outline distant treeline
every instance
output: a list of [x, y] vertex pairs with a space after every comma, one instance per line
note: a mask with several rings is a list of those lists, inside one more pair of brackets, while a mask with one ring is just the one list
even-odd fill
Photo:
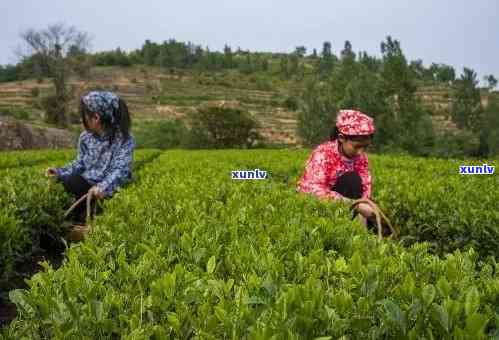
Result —
[[[425, 68], [421, 60], [408, 61], [403, 52], [399, 41], [388, 36], [380, 45], [381, 57], [372, 56], [364, 52], [355, 53], [350, 42], [346, 41], [342, 49], [335, 55], [331, 42], [324, 42], [320, 52], [314, 49], [308, 54], [305, 46], [299, 46], [291, 53], [250, 52], [225, 46], [223, 51], [213, 51], [191, 43], [180, 42], [173, 39], [158, 44], [147, 40], [140, 49], [128, 52], [119, 49], [89, 54], [84, 48], [71, 47], [51, 66], [44, 62], [43, 56], [35, 54], [25, 58], [18, 65], [0, 67], [0, 82], [31, 78], [55, 77], [50, 73], [67, 68], [83, 77], [89, 76], [92, 66], [115, 66], [148, 65], [162, 68], [166, 72], [182, 69], [205, 71], [237, 70], [244, 74], [257, 73], [268, 80], [285, 80], [294, 85], [285, 106], [298, 113], [298, 133], [305, 145], [313, 146], [329, 138], [329, 128], [334, 126], [334, 114], [340, 108], [353, 108], [369, 113], [375, 118], [378, 128], [375, 138], [376, 149], [381, 152], [392, 151], [428, 156], [433, 155], [447, 157], [462, 156], [489, 157], [499, 155], [499, 100], [496, 95], [490, 95], [488, 106], [482, 106], [479, 82], [476, 72], [469, 68], [464, 68], [458, 78], [452, 66], [434, 63]], [[433, 130], [432, 116], [434, 112], [424, 106], [416, 94], [417, 87], [427, 83], [449, 85], [449, 114], [456, 127], [455, 131], [442, 135]], [[497, 84], [495, 77], [491, 75], [485, 78], [489, 89], [493, 89]], [[55, 103], [63, 102], [60, 98]]]
[[[212, 51], [190, 42], [186, 43], [171, 39], [158, 44], [147, 39], [141, 48], [128, 52], [119, 48], [109, 51], [90, 53], [75, 48], [70, 50], [67, 57], [76, 60], [83, 75], [92, 66], [128, 66], [142, 64], [167, 68], [179, 68], [212, 71], [228, 69], [237, 69], [244, 73], [265, 72], [279, 73], [285, 77], [297, 76], [301, 78], [304, 73], [316, 71], [324, 75], [331, 71], [335, 63], [342, 57], [334, 54], [331, 42], [324, 42], [320, 54], [315, 48], [308, 55], [306, 47], [300, 45], [291, 53], [275, 53], [253, 52], [233, 48], [226, 45], [223, 51]], [[0, 66], [0, 82], [21, 80], [33, 77], [51, 77], [49, 69], [40, 68], [36, 60], [37, 56], [33, 55], [24, 59], [16, 65]], [[422, 60], [410, 61], [410, 68], [415, 78], [422, 81], [443, 82], [452, 82], [457, 77], [454, 68], [448, 65], [433, 63], [428, 67], [424, 66]], [[369, 55], [365, 52], [359, 52], [358, 61], [364, 64], [372, 71], [379, 71], [383, 66], [382, 59]]]

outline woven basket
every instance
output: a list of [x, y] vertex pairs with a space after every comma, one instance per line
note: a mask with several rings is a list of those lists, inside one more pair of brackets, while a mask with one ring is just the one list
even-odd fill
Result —
[[88, 225], [80, 225], [74, 224], [69, 232], [67, 233], [66, 238], [69, 241], [74, 242], [78, 242], [84, 240], [86, 236], [90, 231], [92, 226]]
[[69, 227], [70, 229], [65, 238], [69, 241], [74, 242], [78, 242], [84, 240], [87, 235], [92, 229], [91, 223], [92, 217], [91, 213], [91, 209], [92, 191], [83, 196], [68, 209], [65, 214], [66, 218], [72, 210], [79, 204], [85, 200], [86, 200], [86, 209], [87, 207], [86, 216], [86, 224], [82, 225], [78, 224], [71, 224]]

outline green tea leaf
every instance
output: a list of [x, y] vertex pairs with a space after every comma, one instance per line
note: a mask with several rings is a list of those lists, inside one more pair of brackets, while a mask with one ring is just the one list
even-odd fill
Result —
[[449, 316], [446, 310], [441, 306], [437, 304], [433, 304], [434, 315], [440, 325], [446, 332], [447, 333], [449, 333]]
[[206, 267], [206, 269], [208, 274], [212, 274], [214, 272], [216, 265], [216, 261], [215, 256], [212, 256], [208, 261]]
[[171, 325], [174, 330], [178, 333], [180, 332], [180, 322], [178, 318], [176, 313], [168, 313], [167, 316], [168, 323]]
[[430, 284], [424, 287], [422, 291], [422, 298], [426, 306], [429, 306], [433, 301], [434, 300], [436, 291], [434, 286]]
[[352, 272], [357, 273], [358, 273], [361, 271], [362, 267], [362, 261], [361, 257], [358, 252], [355, 252], [351, 259], [351, 268]]
[[474, 313], [472, 314], [467, 316], [466, 321], [466, 332], [467, 332], [469, 336], [471, 336], [475, 338], [479, 338], [483, 336], [484, 330], [488, 322], [489, 318], [488, 319], [485, 315], [478, 313]]
[[407, 333], [406, 332], [406, 320], [404, 312], [400, 308], [399, 306], [389, 299], [385, 299], [377, 303], [384, 307], [385, 314], [384, 315], [388, 321], [389, 321], [394, 325], [398, 326], [398, 327], [403, 334]]
[[450, 293], [451, 288], [449, 283], [443, 275], [438, 281], [437, 284], [438, 289], [439, 289], [441, 294], [445, 297], [447, 297], [451, 294]]
[[35, 312], [32, 306], [28, 303], [28, 299], [23, 289], [17, 289], [9, 292], [9, 298], [21, 311], [25, 312], [29, 315], [33, 316]]
[[476, 287], [473, 287], [467, 292], [465, 300], [465, 312], [466, 316], [469, 316], [473, 314], [478, 310], [480, 302], [480, 297]]

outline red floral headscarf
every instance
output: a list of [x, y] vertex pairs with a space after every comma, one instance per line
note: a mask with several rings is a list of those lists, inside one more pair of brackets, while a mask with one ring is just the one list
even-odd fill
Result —
[[363, 113], [359, 111], [353, 110], [340, 110], [337, 116], [336, 121], [336, 126], [341, 134], [348, 135], [372, 135], [375, 131], [374, 122], [372, 118]]

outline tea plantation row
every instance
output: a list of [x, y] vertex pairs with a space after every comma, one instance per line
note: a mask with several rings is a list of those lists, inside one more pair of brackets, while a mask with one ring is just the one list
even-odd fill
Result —
[[[30, 289], [13, 291], [10, 295], [19, 308], [20, 316], [3, 332], [7, 338], [156, 339], [174, 338], [229, 339], [360, 338], [437, 338], [476, 339], [499, 336], [499, 268], [492, 244], [481, 233], [496, 233], [497, 215], [477, 207], [492, 204], [497, 195], [493, 190], [494, 177], [480, 179], [455, 177], [452, 162], [373, 156], [371, 162], [375, 179], [375, 198], [404, 232], [405, 245], [395, 241], [379, 241], [356, 220], [351, 221], [347, 205], [320, 201], [295, 192], [296, 181], [301, 174], [307, 152], [273, 151], [168, 151], [141, 170], [140, 178], [105, 204], [105, 213], [97, 218], [96, 227], [86, 241], [70, 246], [65, 264], [57, 271], [46, 264], [46, 270], [35, 275], [29, 282]], [[268, 170], [267, 180], [242, 181], [231, 180], [231, 170]], [[446, 238], [456, 234], [465, 238], [444, 248]], [[461, 246], [477, 246], [475, 250], [453, 250]], [[433, 237], [433, 244], [414, 242]], [[452, 229], [438, 231], [448, 223]], [[483, 228], [469, 232], [468, 227]], [[482, 195], [472, 193], [481, 189]]]
[[[71, 201], [69, 195], [64, 192], [62, 185], [47, 179], [44, 175], [45, 169], [50, 166], [62, 166], [74, 157], [74, 151], [58, 151], [38, 152], [12, 152], [1, 154], [0, 159], [0, 164], [29, 164], [29, 156], [36, 165], [11, 167], [0, 170], [0, 223], [0, 293], [9, 288], [15, 268], [15, 262], [27, 257], [39, 246], [38, 242], [41, 234], [48, 234], [54, 237], [60, 237], [66, 232], [62, 228], [64, 209], [70, 205]], [[154, 150], [139, 151], [135, 158], [135, 167], [139, 167], [159, 153]]]

